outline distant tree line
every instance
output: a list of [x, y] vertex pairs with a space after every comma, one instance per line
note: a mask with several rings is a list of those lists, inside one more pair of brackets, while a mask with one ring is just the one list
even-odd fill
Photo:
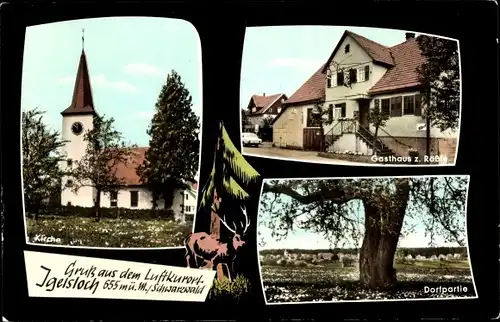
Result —
[[[405, 256], [411, 255], [414, 257], [417, 255], [428, 257], [435, 255], [437, 256], [441, 254], [445, 255], [448, 254], [453, 254], [457, 253], [462, 255], [467, 256], [467, 247], [426, 247], [424, 248], [398, 248], [398, 252], [399, 252]], [[359, 253], [359, 248], [333, 248], [331, 249], [286, 249], [288, 253], [294, 254], [295, 253], [304, 254], [333, 253], [355, 254]], [[267, 249], [260, 251], [260, 255], [264, 256], [269, 255], [279, 255], [284, 253], [285, 249]]]

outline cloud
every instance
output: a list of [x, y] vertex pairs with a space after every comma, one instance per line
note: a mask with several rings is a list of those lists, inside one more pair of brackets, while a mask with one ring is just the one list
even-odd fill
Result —
[[130, 64], [126, 65], [124, 69], [126, 73], [135, 75], [152, 76], [163, 76], [163, 72], [160, 69], [153, 65], [145, 63], [132, 63], [134, 64]]
[[[125, 81], [112, 81], [108, 79], [103, 75], [97, 75], [91, 77], [91, 85], [94, 87], [104, 88], [108, 89], [112, 89], [124, 92], [133, 93], [137, 91], [137, 88], [132, 84]], [[65, 85], [74, 84], [75, 80], [75, 76], [66, 76], [58, 79], [57, 83], [61, 85]]]
[[266, 63], [265, 68], [293, 68], [302, 71], [309, 72], [312, 70], [316, 70], [325, 62], [320, 60], [314, 59], [295, 58], [287, 57], [279, 57], [281, 58], [276, 58]]

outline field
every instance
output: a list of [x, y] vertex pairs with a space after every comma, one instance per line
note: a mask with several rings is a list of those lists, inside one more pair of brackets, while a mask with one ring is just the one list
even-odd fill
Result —
[[[267, 303], [278, 302], [304, 302], [327, 301], [366, 300], [409, 299], [455, 297], [471, 297], [475, 296], [468, 260], [461, 261], [415, 261], [410, 264], [396, 263], [397, 277], [398, 283], [396, 288], [390, 292], [383, 292], [363, 289], [359, 284], [359, 270], [357, 266], [351, 267], [342, 267], [338, 262], [324, 265], [310, 265], [303, 267], [262, 265], [261, 272]], [[426, 287], [432, 288], [437, 287], [455, 287], [452, 293], [438, 293], [426, 292]]]
[[47, 218], [40, 218], [36, 224], [32, 219], [27, 219], [27, 233], [29, 242], [44, 244], [52, 244], [74, 246], [127, 248], [136, 247], [170, 247], [183, 246], [183, 240], [192, 229], [192, 223], [182, 224], [172, 220], [146, 219], [121, 219], [103, 218], [98, 222], [91, 218], [79, 217], [72, 217], [55, 216]]

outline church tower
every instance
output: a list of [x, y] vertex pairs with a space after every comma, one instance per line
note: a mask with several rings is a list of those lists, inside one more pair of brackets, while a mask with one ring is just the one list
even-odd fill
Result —
[[[71, 105], [62, 112], [62, 140], [66, 141], [65, 150], [67, 157], [67, 161], [64, 167], [70, 168], [74, 167], [74, 162], [79, 160], [85, 155], [86, 145], [84, 138], [85, 132], [93, 128], [93, 119], [97, 115], [94, 106], [86, 55], [84, 49], [84, 38], [82, 29], [82, 50], [78, 66]], [[62, 190], [61, 201], [61, 205], [69, 205], [87, 207], [93, 207], [94, 188], [90, 187], [81, 187], [76, 194], [67, 188]], [[71, 179], [63, 178], [63, 187]]]

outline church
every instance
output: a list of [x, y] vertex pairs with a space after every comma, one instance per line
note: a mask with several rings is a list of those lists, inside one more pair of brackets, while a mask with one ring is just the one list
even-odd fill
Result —
[[[62, 112], [62, 140], [67, 142], [64, 148], [67, 158], [65, 166], [69, 168], [74, 166], [73, 162], [79, 160], [85, 155], [86, 145], [84, 138], [85, 131], [93, 129], [93, 117], [98, 115], [94, 105], [90, 79], [85, 50], [82, 48], [76, 77], [71, 105]], [[143, 162], [148, 147], [134, 148], [132, 160], [126, 164], [122, 163], [117, 166], [117, 176], [125, 181], [125, 186], [115, 194], [101, 193], [101, 207], [116, 207], [134, 209], [152, 209], [152, 196], [147, 187], [141, 183], [136, 171], [137, 166]], [[191, 184], [190, 189], [175, 191], [171, 209], [175, 214], [175, 218], [182, 222], [192, 221], [196, 210], [197, 184]], [[61, 204], [85, 207], [93, 207], [96, 190], [92, 187], [82, 187], [75, 193], [69, 189], [63, 189], [61, 193]], [[71, 178], [67, 177], [63, 179], [63, 186], [71, 185]], [[164, 209], [164, 204], [161, 199], [158, 203], [158, 209]]]

